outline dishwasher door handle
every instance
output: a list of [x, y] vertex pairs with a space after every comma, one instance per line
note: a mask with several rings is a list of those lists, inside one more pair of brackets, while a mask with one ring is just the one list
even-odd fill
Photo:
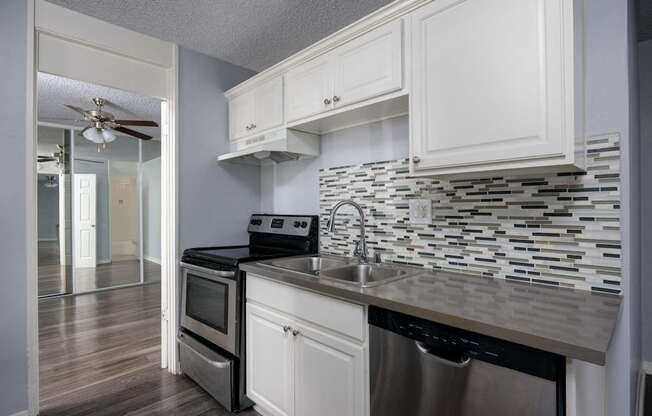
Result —
[[467, 356], [462, 356], [462, 361], [453, 361], [442, 357], [438, 355], [434, 352], [425, 344], [419, 341], [415, 341], [415, 345], [421, 353], [427, 354], [434, 359], [442, 364], [457, 368], [464, 368], [468, 366], [471, 362], [471, 358]]

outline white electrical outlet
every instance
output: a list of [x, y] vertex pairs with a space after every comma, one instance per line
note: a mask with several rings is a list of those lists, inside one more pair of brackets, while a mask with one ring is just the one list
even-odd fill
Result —
[[410, 199], [409, 202], [409, 219], [411, 224], [432, 224], [432, 200], [428, 199]]

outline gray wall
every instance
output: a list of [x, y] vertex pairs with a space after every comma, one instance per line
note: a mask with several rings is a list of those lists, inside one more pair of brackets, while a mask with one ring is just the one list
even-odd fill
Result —
[[260, 208], [260, 169], [236, 164], [217, 164], [216, 155], [229, 152], [227, 103], [223, 92], [252, 76], [253, 72], [185, 48], [180, 48], [179, 55], [179, 183], [179, 241], [180, 249], [201, 245], [242, 243], [247, 241], [246, 227], [250, 214]]
[[630, 63], [629, 4], [628, 0], [586, 0], [585, 4], [586, 110], [587, 133], [591, 135], [607, 132], [621, 133], [622, 143], [621, 160], [623, 253], [623, 292], [624, 300], [620, 319], [608, 354], [606, 371], [608, 415], [613, 416], [634, 414], [634, 401], [637, 383], [636, 379], [640, 364], [640, 340], [638, 284], [640, 277], [638, 270], [639, 259], [637, 182], [638, 166], [636, 146], [637, 142], [635, 131], [631, 131], [630, 111], [631, 107]]
[[161, 258], [161, 158], [159, 157], [150, 160], [142, 164], [142, 187], [143, 209], [143, 251], [145, 258], [157, 260], [160, 262]]
[[0, 415], [9, 415], [27, 408], [26, 305], [26, 237], [25, 233], [26, 221], [25, 213], [26, 205], [26, 154], [25, 119], [26, 97], [26, 42], [27, 2], [23, 0], [2, 0], [0, 4], [0, 78], [0, 95], [4, 103], [0, 106], [0, 141], [4, 149], [0, 154], [0, 175], [5, 179], [0, 200], [0, 227], [3, 237], [0, 241], [0, 262], [2, 269], [0, 280], [0, 332], [3, 336], [0, 345]]
[[[647, 361], [652, 361], [652, 257], [648, 254], [652, 252], [652, 215], [649, 215], [652, 211], [652, 183], [648, 180], [641, 183], [641, 212], [649, 214], [642, 216], [641, 223], [642, 234], [641, 238], [642, 244], [641, 250], [648, 255], [642, 256], [642, 312], [643, 358]], [[652, 178], [652, 39], [638, 44], [638, 56], [640, 112], [641, 178]]]
[[[38, 203], [38, 239], [45, 241], [56, 240], [58, 237], [58, 230], [57, 226], [59, 222], [59, 187], [51, 188], [44, 186], [47, 181], [46, 177], [51, 175], [38, 175], [37, 193]], [[55, 180], [58, 184], [58, 176], [55, 175]]]
[[408, 116], [400, 117], [344, 130], [324, 135], [320, 140], [321, 152], [318, 158], [287, 162], [262, 166], [261, 171], [262, 196], [261, 201], [261, 211], [282, 214], [319, 214], [319, 168], [331, 167], [404, 158], [408, 157]]

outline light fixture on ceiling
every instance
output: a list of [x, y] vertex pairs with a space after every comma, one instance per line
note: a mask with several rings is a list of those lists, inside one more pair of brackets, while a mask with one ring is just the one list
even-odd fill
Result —
[[104, 149], [107, 143], [110, 143], [116, 140], [116, 136], [110, 129], [99, 127], [91, 127], [86, 129], [82, 131], [82, 136], [88, 140], [98, 145], [98, 153], [100, 150], [100, 144]]

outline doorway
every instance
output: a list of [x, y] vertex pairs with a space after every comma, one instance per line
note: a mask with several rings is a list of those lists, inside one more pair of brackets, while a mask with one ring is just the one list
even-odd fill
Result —
[[[84, 396], [116, 388], [116, 378], [125, 383], [134, 378], [151, 377], [161, 372], [161, 207], [161, 100], [43, 73], [37, 74], [38, 118], [37, 139], [38, 289], [40, 396], [41, 415], [71, 414], [86, 406]], [[156, 125], [130, 127], [127, 132], [134, 131], [137, 136], [126, 134], [117, 129], [118, 122], [111, 121], [94, 124], [92, 111], [101, 111], [105, 119]], [[103, 97], [103, 109], [97, 110], [93, 97]], [[99, 139], [87, 133], [90, 128], [96, 131]]]
[[[26, 104], [28, 201], [26, 214], [29, 220], [26, 225], [27, 240], [28, 310], [27, 329], [29, 414], [39, 414], [40, 371], [39, 362], [39, 332], [42, 328], [39, 322], [38, 273], [37, 187], [38, 175], [36, 167], [37, 153], [37, 110], [39, 98], [37, 94], [37, 71], [114, 88], [161, 100], [161, 213], [160, 217], [161, 237], [161, 281], [157, 303], [160, 312], [155, 318], [156, 326], [160, 325], [160, 366], [173, 374], [178, 371], [178, 355], [174, 339], [177, 326], [176, 310], [178, 261], [176, 200], [177, 190], [177, 97], [178, 49], [176, 45], [140, 34], [66, 9], [45, 1], [27, 0], [28, 17], [27, 100]], [[80, 295], [55, 297], [45, 300], [78, 303]], [[98, 291], [95, 296], [117, 292], [116, 290]], [[69, 127], [53, 120], [55, 127]], [[150, 288], [155, 285], [145, 285], [137, 287]], [[64, 308], [58, 315], [67, 313]]]

